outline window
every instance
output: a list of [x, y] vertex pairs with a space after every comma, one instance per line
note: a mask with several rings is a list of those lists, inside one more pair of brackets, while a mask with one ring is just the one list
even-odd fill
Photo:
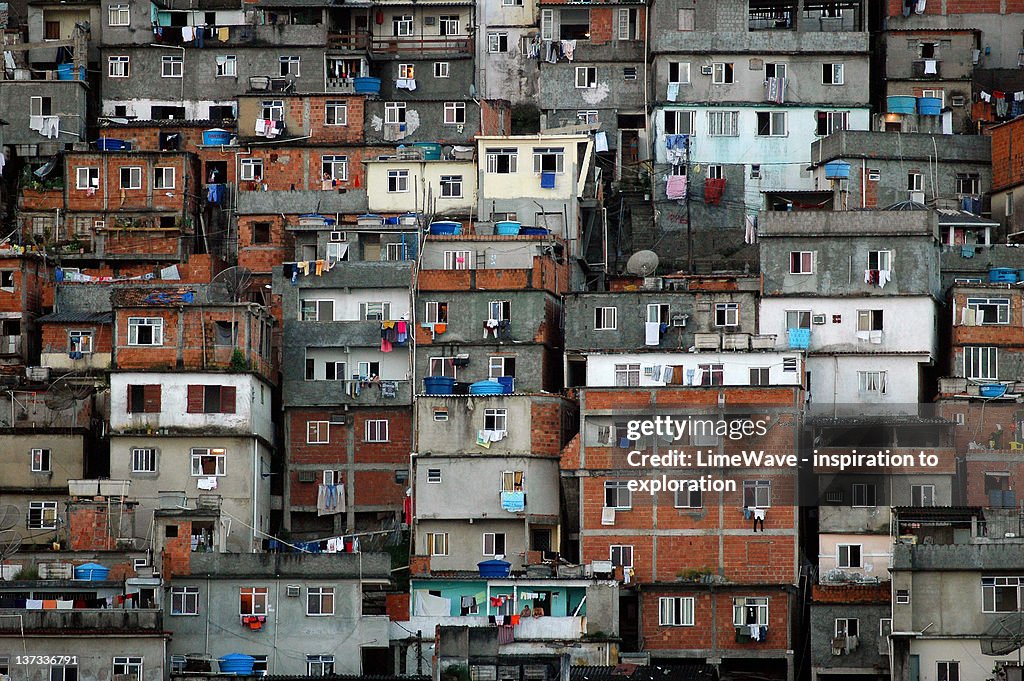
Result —
[[859, 620], [855, 618], [837, 618], [835, 621], [835, 637], [848, 636], [859, 636]]
[[113, 659], [113, 675], [130, 675], [137, 681], [142, 678], [143, 664], [143, 657], [129, 656], [115, 656]]
[[969, 346], [964, 348], [964, 370], [966, 378], [974, 380], [998, 380], [998, 348], [994, 346], [987, 346], [981, 347]]
[[637, 8], [619, 8], [617, 14], [617, 39], [623, 41], [636, 40], [640, 38], [640, 33]]
[[108, 7], [108, 25], [114, 27], [130, 26], [130, 5], [126, 3], [124, 4], [113, 4]]
[[491, 557], [494, 556], [503, 556], [506, 552], [506, 537], [505, 533], [483, 533], [483, 540], [482, 555]]
[[960, 681], [959, 666], [959, 661], [937, 661], [937, 681]]
[[448, 323], [448, 302], [429, 301], [425, 303], [425, 323], [433, 324], [440, 323]]
[[425, 536], [426, 544], [426, 552], [431, 556], [448, 556], [448, 533], [431, 533], [427, 532]]
[[711, 164], [707, 166], [706, 174], [708, 179], [724, 179], [724, 166], [716, 164]]
[[412, 244], [404, 243], [391, 243], [385, 244], [384, 260], [389, 261], [402, 261], [412, 259]]
[[[0, 270], [0, 289], [11, 291], [13, 291], [15, 287], [15, 272], [11, 270]], [[11, 329], [7, 329], [8, 333], [5, 335], [13, 335]]]
[[306, 425], [307, 429], [307, 444], [329, 444], [329, 421], [307, 421]]
[[221, 413], [234, 414], [236, 409], [236, 390], [235, 386], [210, 385], [187, 385], [187, 413]]
[[34, 96], [30, 98], [30, 116], [46, 116], [51, 115], [52, 109], [52, 102], [50, 97]]
[[604, 507], [619, 510], [627, 510], [631, 509], [631, 491], [629, 490], [628, 481], [610, 480], [604, 483], [605, 498]]
[[328, 155], [322, 157], [322, 176], [324, 180], [348, 180], [348, 160], [347, 156], [340, 156]]
[[876, 507], [876, 486], [872, 483], [854, 483], [852, 486], [852, 505], [855, 507]]
[[774, 111], [768, 112], [761, 111], [756, 112], [757, 120], [757, 136], [785, 136], [787, 133], [787, 121], [786, 112], [778, 111]]
[[152, 473], [156, 472], [156, 451], [152, 448], [132, 448], [131, 453], [131, 464], [133, 473]]
[[171, 607], [170, 614], [175, 616], [198, 615], [199, 611], [199, 588], [186, 586], [173, 586], [171, 589]]
[[240, 177], [242, 180], [251, 181], [261, 180], [263, 177], [263, 163], [262, 159], [242, 159], [240, 163]]
[[161, 76], [165, 78], [181, 78], [183, 75], [183, 57], [179, 56], [161, 56]]
[[284, 117], [284, 104], [282, 100], [265, 100], [260, 102], [260, 118], [279, 121], [283, 121]]
[[191, 453], [191, 475], [196, 477], [213, 476], [221, 476], [225, 475], [226, 458], [225, 449], [221, 448], [192, 448]]
[[441, 198], [462, 198], [462, 193], [463, 177], [460, 175], [441, 175], [440, 180]]
[[334, 676], [334, 665], [335, 659], [333, 655], [306, 655], [307, 672], [307, 676], [316, 676], [321, 677]]
[[743, 483], [743, 501], [745, 507], [756, 508], [767, 508], [771, 506], [771, 481], [765, 480], [745, 480]]
[[137, 346], [156, 346], [163, 345], [163, 324], [164, 320], [161, 318], [128, 317], [128, 345]]
[[597, 307], [595, 310], [595, 330], [617, 330], [617, 307]]
[[325, 101], [325, 125], [330, 126], [343, 126], [347, 125], [347, 105], [344, 101], [331, 100]]
[[786, 312], [786, 329], [811, 329], [811, 311], [796, 311], [790, 310]]
[[770, 367], [751, 367], [749, 370], [749, 384], [752, 386], [766, 386], [770, 384]]
[[702, 508], [702, 491], [698, 488], [679, 490], [674, 493], [674, 508]]
[[844, 85], [844, 64], [840, 63], [824, 63], [822, 66], [822, 83], [828, 85]]
[[69, 350], [80, 352], [84, 354], [90, 354], [93, 350], [93, 331], [81, 330], [72, 330], [68, 332], [69, 340]]
[[836, 556], [837, 567], [842, 568], [858, 568], [862, 567], [862, 546], [858, 544], [838, 544]]
[[577, 119], [581, 124], [590, 125], [595, 125], [599, 123], [599, 112], [596, 110], [579, 110], [577, 113]]
[[541, 12], [541, 40], [550, 40], [554, 39], [554, 34], [553, 27], [554, 23], [553, 14], [554, 10], [548, 9], [543, 9]]
[[460, 34], [460, 19], [458, 15], [440, 15], [438, 21], [439, 35], [444, 36], [452, 36]]
[[614, 364], [615, 386], [622, 387], [638, 386], [640, 382], [640, 367], [639, 363], [631, 364]]
[[507, 409], [490, 408], [484, 410], [484, 416], [483, 429], [494, 431], [507, 431]]
[[562, 40], [590, 40], [590, 14], [589, 9], [572, 9], [562, 8], [559, 13], [559, 30], [556, 38]]
[[267, 615], [268, 597], [268, 587], [239, 587], [239, 594], [240, 598], [239, 603], [240, 615], [244, 616]]
[[976, 173], [958, 173], [956, 176], [956, 194], [976, 195], [981, 193], [980, 188], [980, 176]]
[[787, 75], [787, 65], [784, 63], [778, 63], [770, 62], [764, 64], [765, 78], [785, 78]]
[[161, 189], [163, 190], [175, 188], [175, 168], [171, 167], [156, 167], [154, 170], [154, 189]]
[[790, 253], [790, 274], [814, 274], [814, 261], [813, 252], [807, 251], [795, 251]]
[[444, 251], [444, 270], [463, 270], [472, 268], [472, 252], [467, 250], [459, 250], [455, 251]]
[[930, 507], [935, 505], [935, 489], [934, 485], [911, 485], [911, 505], [917, 507]]
[[388, 193], [403, 193], [409, 191], [409, 170], [388, 170]]
[[517, 172], [517, 150], [513, 148], [488, 148], [486, 151], [486, 165], [488, 173], [499, 174], [512, 174]]
[[488, 319], [491, 319], [499, 321], [505, 321], [510, 320], [511, 300], [497, 300], [488, 302]]
[[364, 437], [364, 442], [375, 443], [379, 443], [388, 442], [389, 434], [389, 421], [385, 419], [379, 420], [368, 420], [365, 422]]
[[450, 78], [450, 66], [449, 62], [434, 62], [434, 78]]
[[708, 136], [738, 136], [738, 111], [708, 111]]
[[875, 270], [892, 270], [892, 251], [884, 250], [886, 251], [869, 251], [868, 269]]
[[695, 26], [695, 9], [688, 9], [679, 9], [677, 16], [677, 31], [693, 31]]
[[738, 317], [738, 303], [717, 303], [715, 306], [715, 326], [736, 326], [739, 324]]
[[56, 529], [57, 525], [57, 501], [31, 501], [29, 504], [29, 510], [27, 524], [27, 529]]
[[408, 79], [415, 79], [415, 65], [411, 64], [399, 64], [398, 69], [398, 78], [403, 80]]
[[508, 32], [489, 32], [487, 35], [487, 51], [490, 53], [504, 53], [508, 52]]
[[967, 308], [975, 311], [975, 323], [979, 325], [1004, 325], [1010, 323], [1010, 298], [967, 298]]
[[734, 64], [729, 62], [714, 62], [712, 65], [712, 75], [714, 84], [730, 84], [734, 83]]
[[637, 67], [633, 66], [623, 67], [623, 76], [624, 80], [637, 80], [638, 74]]
[[597, 71], [596, 67], [583, 66], [575, 68], [575, 88], [595, 88], [597, 85]]
[[539, 173], [547, 172], [560, 173], [564, 172], [564, 148], [533, 148], [534, 172]]
[[818, 111], [816, 114], [817, 123], [816, 130], [816, 134], [820, 136], [828, 135], [837, 131], [849, 129], [848, 120], [848, 112], [844, 111]]
[[858, 310], [858, 331], [879, 331], [883, 330], [883, 310]]
[[444, 125], [461, 125], [466, 123], [466, 106], [464, 102], [444, 102]]
[[678, 84], [690, 84], [690, 62], [670, 62], [668, 66], [668, 82]]
[[215, 56], [216, 70], [216, 77], [237, 77], [237, 59], [235, 55]]
[[142, 167], [121, 167], [119, 171], [120, 189], [136, 190], [141, 188]]
[[669, 304], [656, 303], [652, 304], [647, 304], [646, 321], [652, 323], [667, 324], [669, 321], [669, 314], [670, 308]]
[[325, 616], [334, 614], [334, 600], [335, 592], [333, 587], [307, 587], [306, 612], [307, 616]]
[[300, 301], [300, 321], [334, 321], [334, 300], [309, 299]]
[[392, 17], [393, 35], [397, 37], [407, 37], [413, 35], [413, 15], [396, 15]]
[[442, 473], [441, 469], [427, 469], [427, 483], [434, 484], [438, 484], [442, 482]]
[[618, 567], [629, 568], [633, 567], [633, 545], [611, 545], [609, 548], [610, 559], [614, 567]]
[[47, 448], [35, 448], [31, 450], [31, 472], [52, 472], [51, 457], [51, 450]]
[[1021, 608], [1020, 594], [1021, 590], [1021, 578], [1013, 576], [987, 577], [982, 576], [983, 604], [983, 613], [1019, 612]]
[[698, 385], [707, 386], [719, 386], [724, 385], [724, 364], [716, 363], [714, 364], [698, 364], [697, 371], [700, 379]]
[[907, 175], [907, 191], [918, 192], [923, 191], [923, 176], [920, 172], [910, 171]]
[[895, 600], [896, 604], [910, 604], [910, 594], [909, 590], [905, 589], [896, 589], [896, 595]]
[[99, 184], [99, 169], [91, 167], [80, 167], [76, 169], [76, 189], [83, 190], [93, 188], [98, 188]]
[[746, 597], [742, 598], [735, 598], [733, 606], [734, 626], [740, 627], [751, 625], [767, 626], [769, 624], [768, 613], [768, 603], [769, 599], [766, 597]]
[[887, 393], [887, 371], [858, 371], [858, 380], [859, 392], [863, 394], [874, 395], [883, 395]]
[[161, 386], [157, 384], [152, 384], [148, 385], [127, 385], [127, 402], [126, 407], [127, 413], [159, 413], [161, 409]]
[[79, 681], [79, 669], [77, 665], [55, 665], [50, 667], [49, 681]]
[[125, 78], [129, 77], [130, 71], [130, 57], [125, 55], [108, 56], [108, 76], [111, 78]]
[[395, 125], [399, 125], [406, 122], [406, 104], [403, 102], [385, 102], [384, 108], [385, 112], [385, 124]]
[[512, 356], [501, 356], [492, 356], [488, 358], [488, 377], [494, 381], [499, 377], [515, 377], [515, 370], [516, 358]]
[[279, 59], [279, 76], [289, 76], [300, 77], [300, 57], [296, 56], [281, 56]]
[[694, 597], [661, 597], [659, 600], [659, 626], [694, 626]]

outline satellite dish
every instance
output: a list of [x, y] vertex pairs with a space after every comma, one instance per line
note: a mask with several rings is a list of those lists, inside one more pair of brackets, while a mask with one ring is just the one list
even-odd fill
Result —
[[249, 290], [252, 280], [252, 273], [248, 268], [234, 266], [227, 268], [216, 275], [207, 287], [206, 299], [208, 303], [215, 304], [240, 302]]
[[74, 407], [76, 403], [88, 397], [94, 390], [92, 385], [75, 381], [70, 376], [63, 376], [52, 383], [44, 395], [44, 404], [50, 410], [56, 412], [68, 410]]
[[649, 276], [657, 269], [659, 261], [657, 254], [649, 250], [642, 250], [633, 254], [628, 260], [626, 266], [627, 273], [644, 277]]
[[994, 656], [1008, 655], [1024, 646], [1024, 612], [1018, 612], [1004, 617], [994, 622], [988, 627], [980, 641], [982, 654]]

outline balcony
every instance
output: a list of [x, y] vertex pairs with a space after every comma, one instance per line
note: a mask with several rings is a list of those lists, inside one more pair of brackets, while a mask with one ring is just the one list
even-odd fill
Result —
[[[520, 623], [514, 627], [514, 640], [578, 640], [587, 634], [587, 618], [583, 616], [565, 616], [561, 617], [545, 616], [534, 618], [521, 618]], [[413, 630], [433, 631], [436, 626], [492, 627], [485, 614], [477, 615], [441, 617], [413, 616], [406, 622], [402, 623], [402, 627]]]
[[369, 35], [365, 33], [352, 34], [332, 33], [328, 33], [327, 38], [327, 50], [363, 51], [366, 50], [369, 44]]
[[19, 611], [17, 617], [0, 617], [0, 632], [10, 633], [24, 630], [28, 631], [51, 630], [118, 630], [126, 632], [143, 631], [159, 632], [163, 630], [162, 614], [160, 610], [140, 609], [76, 609], [72, 610], [33, 610]]
[[1024, 547], [1024, 538], [1016, 538], [993, 540], [975, 537], [970, 544], [918, 545], [897, 543], [893, 548], [893, 569], [898, 570], [932, 571], [953, 570], [967, 571], [998, 570], [1012, 570], [1019, 569], [1021, 552]]
[[411, 381], [407, 380], [356, 381], [352, 380], [314, 381], [296, 380], [285, 380], [286, 406], [376, 406], [380, 407], [409, 405], [412, 401]]
[[444, 56], [449, 57], [470, 56], [473, 46], [469, 37], [461, 36], [441, 36], [421, 38], [415, 37], [372, 37], [370, 44], [370, 55], [380, 58], [397, 58], [401, 57], [414, 58], [418, 56]]

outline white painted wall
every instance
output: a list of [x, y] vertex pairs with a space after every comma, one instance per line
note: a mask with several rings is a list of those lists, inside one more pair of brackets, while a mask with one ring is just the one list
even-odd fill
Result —
[[[110, 426], [113, 431], [150, 428], [171, 428], [200, 429], [214, 427], [224, 432], [229, 429], [239, 434], [256, 434], [272, 442], [274, 433], [271, 417], [271, 386], [250, 373], [180, 373], [116, 372], [111, 375]], [[187, 386], [193, 384], [234, 386], [236, 390], [236, 409], [234, 414], [203, 414], [187, 413]], [[161, 413], [128, 413], [127, 404], [128, 385], [161, 384]]]
[[[422, 249], [421, 270], [444, 269], [445, 251], [471, 251], [470, 269], [527, 269], [533, 267], [533, 258], [540, 253], [543, 243], [520, 241], [492, 242], [462, 240], [435, 240], [428, 235]], [[478, 261], [483, 267], [477, 267]]]
[[[811, 404], [847, 404], [856, 403], [865, 405], [910, 405], [915, 407], [920, 398], [919, 387], [920, 371], [929, 358], [926, 353], [911, 355], [817, 356], [807, 357], [806, 366], [811, 375], [809, 396]], [[862, 394], [859, 389], [859, 372], [886, 371], [886, 394]]]
[[[434, 161], [371, 161], [366, 163], [367, 175], [366, 180], [368, 207], [371, 212], [417, 212], [422, 209], [424, 198], [429, 194], [436, 202], [436, 213], [440, 216], [448, 214], [469, 214], [476, 208], [477, 179], [476, 164], [473, 160], [457, 161], [438, 160]], [[442, 197], [440, 182], [441, 175], [462, 177], [462, 196], [457, 198]], [[408, 192], [388, 192], [388, 172], [394, 170], [405, 170], [409, 173]]]
[[210, 106], [235, 106], [235, 101], [231, 99], [223, 100], [189, 100], [173, 99], [163, 100], [142, 98], [122, 99], [112, 99], [104, 98], [102, 105], [102, 116], [115, 116], [115, 106], [127, 106], [127, 116], [143, 119], [150, 119], [152, 106], [184, 106], [186, 113], [184, 120], [208, 120]]
[[360, 304], [374, 302], [389, 302], [391, 319], [409, 318], [409, 292], [407, 288], [358, 289], [347, 291], [343, 289], [311, 288], [300, 288], [298, 295], [298, 306], [294, 312], [296, 319], [301, 319], [301, 303], [306, 300], [334, 300], [334, 321], [360, 321]]
[[[878, 578], [886, 582], [889, 578], [888, 571], [892, 550], [892, 538], [887, 534], [819, 534], [819, 574], [822, 581], [827, 581], [826, 577], [829, 572], [836, 571], [851, 575], [858, 574], [866, 578]], [[861, 546], [861, 567], [839, 568], [837, 563], [838, 551], [837, 547], [841, 544], [856, 544]]]
[[1016, 664], [1017, 660], [1016, 653], [1003, 657], [986, 656], [981, 653], [979, 639], [945, 639], [916, 639], [911, 641], [910, 654], [919, 656], [920, 668], [919, 681], [938, 681], [937, 661], [960, 661], [960, 679], [986, 679], [992, 677], [992, 670], [999, 660]]
[[[484, 203], [492, 199], [512, 199], [524, 197], [541, 197], [547, 200], [568, 200], [577, 197], [577, 184], [580, 165], [583, 160], [577, 156], [577, 143], [593, 144], [588, 137], [565, 135], [539, 135], [535, 136], [496, 137], [477, 137], [477, 161], [481, 175], [480, 199]], [[540, 188], [540, 174], [534, 172], [534, 148], [564, 148], [563, 173], [557, 174], [554, 188], [544, 189]], [[487, 152], [488, 148], [514, 148], [518, 151], [517, 172], [505, 174], [487, 173]]]
[[[612, 354], [590, 355], [587, 359], [587, 387], [615, 387], [615, 364], [640, 364], [641, 369], [640, 386], [665, 386], [665, 380], [656, 381], [650, 376], [644, 376], [644, 369], [656, 366], [683, 366], [686, 370], [695, 369], [702, 364], [723, 364], [725, 385], [750, 385], [750, 367], [769, 367], [769, 385], [800, 386], [802, 371], [802, 353], [794, 352], [702, 352], [698, 353], [660, 353]], [[783, 358], [797, 358], [797, 371], [783, 371]]]

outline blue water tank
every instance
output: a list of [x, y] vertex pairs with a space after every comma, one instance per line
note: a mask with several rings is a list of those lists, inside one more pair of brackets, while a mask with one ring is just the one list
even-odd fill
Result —
[[203, 144], [210, 146], [217, 146], [230, 144], [232, 137], [232, 133], [227, 130], [217, 128], [213, 129], [210, 129], [203, 132]]
[[66, 63], [64, 64], [59, 64], [57, 68], [57, 78], [62, 81], [79, 80], [84, 81], [86, 77], [85, 66], [80, 67], [78, 78], [75, 77], [74, 67], [72, 63]]
[[843, 161], [834, 161], [825, 164], [826, 179], [848, 179], [850, 175], [850, 163]]
[[424, 377], [424, 392], [428, 395], [446, 395], [453, 394], [454, 389], [455, 379], [450, 377], [438, 376]]
[[936, 116], [941, 115], [942, 105], [942, 101], [940, 98], [928, 97], [919, 97], [917, 103], [918, 113], [922, 115], [931, 115]]
[[1017, 283], [1017, 270], [1013, 268], [1007, 268], [993, 268], [989, 270], [989, 283]]
[[514, 236], [520, 234], [521, 223], [514, 221], [500, 221], [495, 224], [495, 234], [506, 236]]
[[96, 563], [88, 563], [74, 567], [74, 579], [90, 581], [106, 581], [109, 575], [110, 569]]
[[356, 94], [379, 94], [381, 89], [381, 79], [370, 77], [358, 77], [354, 79], [354, 89]]
[[106, 151], [130, 151], [132, 148], [132, 143], [129, 141], [111, 138], [101, 138], [95, 141], [96, 149]]
[[888, 113], [908, 114], [912, 114], [916, 113], [917, 98], [912, 96], [901, 96], [895, 95], [887, 97], [887, 109]]
[[509, 562], [496, 559], [478, 562], [479, 576], [486, 578], [505, 578], [509, 576], [511, 565]]
[[541, 227], [521, 227], [519, 234], [522, 235], [533, 236], [537, 236], [546, 235], [550, 233], [549, 229]]
[[252, 674], [255, 661], [253, 656], [237, 653], [232, 653], [223, 656], [218, 660], [221, 673], [227, 674], [248, 675]]
[[438, 221], [430, 224], [429, 231], [431, 235], [457, 235], [461, 233], [462, 226], [461, 223], [450, 221]]
[[503, 385], [497, 381], [491, 380], [487, 380], [483, 381], [479, 381], [471, 384], [469, 390], [469, 394], [474, 395], [487, 395], [504, 394], [505, 390]]
[[431, 142], [418, 142], [411, 145], [422, 150], [424, 160], [440, 160], [442, 148], [439, 143]]

